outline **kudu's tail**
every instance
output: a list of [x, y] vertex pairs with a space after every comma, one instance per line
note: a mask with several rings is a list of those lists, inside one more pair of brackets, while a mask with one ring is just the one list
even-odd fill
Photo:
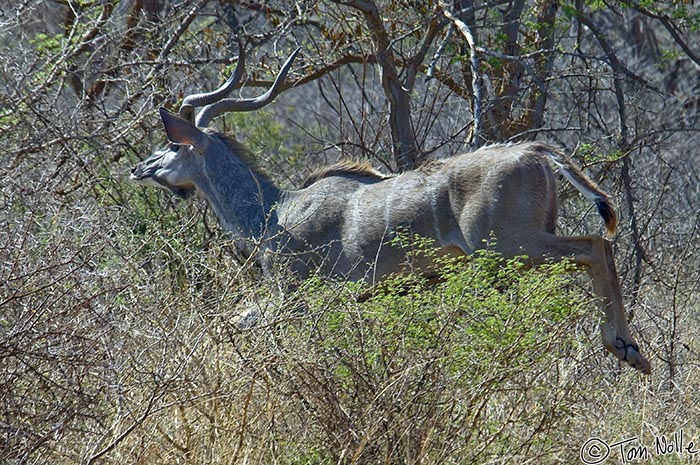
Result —
[[570, 183], [585, 197], [595, 203], [599, 213], [605, 222], [608, 237], [613, 237], [617, 231], [618, 218], [614, 204], [607, 194], [600, 189], [596, 183], [587, 176], [576, 166], [572, 162], [565, 154], [554, 148], [548, 145], [544, 144], [535, 143], [534, 149], [538, 152], [548, 156]]

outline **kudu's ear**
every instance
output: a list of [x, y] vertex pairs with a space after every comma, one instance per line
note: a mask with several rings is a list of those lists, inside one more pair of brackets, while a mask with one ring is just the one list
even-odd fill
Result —
[[159, 112], [164, 125], [167, 136], [170, 141], [177, 144], [184, 144], [189, 145], [202, 150], [206, 144], [207, 138], [206, 134], [190, 122], [163, 108], [160, 108]]

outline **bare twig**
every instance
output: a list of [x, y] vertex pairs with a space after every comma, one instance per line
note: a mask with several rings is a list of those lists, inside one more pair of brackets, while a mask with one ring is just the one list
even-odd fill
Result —
[[648, 81], [630, 70], [620, 61], [612, 45], [608, 40], [603, 32], [591, 18], [579, 11], [577, 17], [580, 22], [589, 28], [596, 38], [608, 59], [613, 70], [616, 74], [623, 75], [650, 88], [654, 88]]
[[380, 11], [373, 1], [347, 1], [333, 0], [337, 3], [350, 6], [362, 12], [376, 48], [376, 57], [381, 69], [381, 79], [383, 89], [389, 103], [389, 124], [391, 133], [393, 153], [399, 171], [406, 171], [414, 168], [420, 156], [411, 122], [410, 101], [410, 92], [400, 80], [395, 58], [391, 45], [391, 41], [385, 27]]
[[472, 149], [477, 149], [480, 145], [481, 118], [482, 104], [482, 95], [481, 91], [482, 85], [482, 79], [479, 72], [479, 65], [474, 38], [470, 29], [466, 24], [449, 11], [445, 4], [441, 2], [443, 13], [455, 26], [465, 38], [470, 48], [470, 62], [472, 78], [472, 87], [474, 95], [472, 102], [472, 109], [474, 117], [473, 122], [473, 127], [468, 144]]
[[680, 35], [678, 29], [669, 18], [667, 15], [657, 14], [653, 12], [641, 5], [632, 3], [633, 8], [634, 8], [641, 13], [651, 18], [658, 19], [667, 30], [675, 41], [692, 61], [698, 65], [700, 65], [700, 57], [692, 51], [688, 45]]

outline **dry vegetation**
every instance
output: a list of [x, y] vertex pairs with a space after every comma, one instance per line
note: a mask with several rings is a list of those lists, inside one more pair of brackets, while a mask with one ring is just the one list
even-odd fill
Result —
[[[385, 170], [409, 163], [394, 151], [385, 93], [377, 76], [378, 65], [366, 12], [337, 2], [275, 2], [185, 1], [177, 3], [145, 1], [28, 1], [0, 8], [0, 130], [3, 146], [0, 169], [0, 463], [173, 464], [577, 463], [582, 445], [593, 436], [611, 443], [631, 438], [624, 452], [643, 455], [638, 463], [686, 463], [699, 458], [687, 451], [658, 455], [656, 440], [681, 432], [700, 451], [700, 197], [698, 51], [698, 8], [691, 2], [478, 2], [462, 19], [473, 28], [483, 80], [481, 124], [473, 124], [475, 104], [467, 47], [461, 35], [444, 24], [428, 42], [432, 18], [443, 17], [436, 2], [378, 2], [401, 71], [421, 43], [428, 44], [410, 92], [412, 126], [419, 150], [412, 157], [449, 155], [470, 144], [534, 137], [561, 143], [618, 199], [623, 224], [614, 245], [633, 333], [654, 367], [648, 378], [612, 360], [599, 343], [597, 313], [587, 284], [556, 266], [525, 272], [514, 262], [503, 266], [486, 252], [459, 266], [445, 266], [445, 282], [429, 290], [410, 277], [393, 281], [367, 302], [358, 302], [359, 286], [313, 278], [282, 300], [285, 276], [260, 277], [254, 263], [242, 259], [201, 201], [177, 202], [164, 193], [129, 184], [127, 169], [164, 140], [155, 108], [176, 105], [183, 93], [216, 85], [237, 54], [235, 34], [246, 42], [252, 54], [245, 85], [253, 89], [266, 85], [289, 49], [303, 44], [303, 59], [293, 70], [292, 85], [272, 108], [218, 122], [251, 146], [261, 167], [283, 186], [294, 186], [315, 165], [342, 157], [366, 158]], [[598, 221], [579, 197], [564, 190], [560, 229], [567, 234], [598, 232]], [[253, 307], [264, 315], [260, 325], [242, 330], [236, 324], [241, 313]], [[503, 11], [517, 24], [513, 46]], [[619, 448], [613, 448], [606, 463], [623, 463]]]

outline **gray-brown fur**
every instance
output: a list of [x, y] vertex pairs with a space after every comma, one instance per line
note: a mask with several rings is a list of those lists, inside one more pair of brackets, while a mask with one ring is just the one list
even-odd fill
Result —
[[176, 193], [191, 189], [208, 201], [224, 228], [248, 245], [248, 253], [257, 254], [265, 271], [284, 264], [301, 279], [317, 273], [342, 279], [375, 283], [393, 273], [431, 269], [430, 261], [409, 260], [406, 249], [390, 245], [397, 233], [409, 232], [433, 240], [439, 254], [464, 255], [483, 248], [487, 239], [495, 235], [495, 249], [505, 257], [526, 256], [533, 267], [550, 259], [569, 258], [588, 272], [605, 319], [601, 326], [603, 345], [614, 355], [644, 373], [650, 372], [650, 364], [640, 353], [628, 329], [611, 244], [601, 236], [565, 237], [554, 235], [557, 212], [557, 188], [550, 162], [585, 196], [599, 206], [609, 232], [614, 232], [616, 221], [613, 205], [607, 195], [555, 148], [540, 142], [486, 147], [472, 153], [461, 154], [432, 164], [429, 169], [418, 169], [387, 178], [363, 165], [347, 164], [328, 168], [318, 173], [300, 190], [282, 190], [272, 184], [241, 157], [243, 149], [166, 111], [160, 111], [170, 141], [181, 145], [160, 150], [132, 169], [132, 178], [141, 183], [165, 187]]
[[389, 177], [374, 169], [369, 162], [365, 161], [343, 160], [326, 167], [321, 168], [313, 172], [305, 178], [302, 188], [306, 188], [318, 181], [325, 178], [337, 176], [355, 178], [359, 178], [368, 183], [381, 181]]

